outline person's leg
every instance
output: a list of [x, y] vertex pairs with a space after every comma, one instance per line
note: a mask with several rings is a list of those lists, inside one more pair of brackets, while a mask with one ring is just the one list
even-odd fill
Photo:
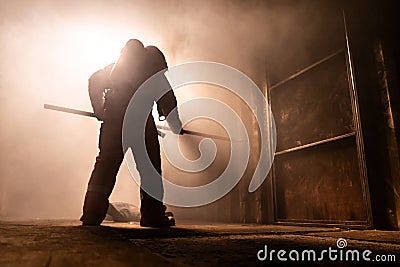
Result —
[[[141, 226], [163, 227], [175, 225], [173, 221], [168, 221], [168, 217], [165, 216], [166, 206], [162, 203], [163, 193], [163, 188], [161, 174], [161, 162], [160, 147], [158, 139], [158, 133], [152, 117], [147, 122], [145, 137], [146, 150], [151, 162], [159, 175], [150, 177], [146, 177], [141, 170], [142, 167], [140, 162], [136, 162], [138, 170], [141, 175], [141, 187], [140, 191], [141, 197], [141, 205], [140, 209], [141, 215]], [[157, 197], [152, 196], [145, 191], [144, 188], [148, 188], [152, 187], [154, 193]]]
[[89, 181], [83, 208], [83, 214], [80, 220], [82, 221], [84, 225], [99, 225], [104, 219], [106, 215], [109, 203], [108, 199], [115, 185], [116, 177], [123, 159], [123, 154], [121, 140], [121, 127], [119, 124], [111, 123], [103, 123], [100, 130], [99, 147], [100, 151], [96, 159], [96, 162]]

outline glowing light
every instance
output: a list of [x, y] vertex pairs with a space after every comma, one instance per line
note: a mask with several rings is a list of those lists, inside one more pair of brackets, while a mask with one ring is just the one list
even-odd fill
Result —
[[106, 29], [99, 27], [98, 28], [94, 27], [88, 28], [77, 27], [69, 29], [71, 30], [64, 36], [71, 40], [66, 43], [70, 44], [67, 48], [68, 53], [74, 60], [74, 67], [78, 68], [87, 74], [90, 74], [102, 67], [116, 61], [119, 55], [121, 49], [127, 40], [128, 38], [123, 34], [112, 29]]
[[132, 38], [137, 38], [147, 45], [151, 44], [158, 45], [156, 43], [148, 41], [146, 28], [142, 26], [141, 31], [137, 31], [133, 28], [127, 28], [126, 26], [108, 25], [101, 21], [96, 22], [92, 21], [91, 24], [79, 23], [69, 24], [61, 23], [51, 28], [43, 28], [35, 35], [35, 50], [40, 52], [32, 55], [32, 61], [36, 64], [35, 68], [41, 71], [46, 69], [46, 75], [34, 73], [32, 77], [42, 77], [38, 80], [38, 87], [49, 103], [54, 103], [71, 107], [85, 109], [91, 109], [87, 91], [87, 80], [94, 72], [114, 62], [118, 59], [121, 50], [127, 41]]
[[[67, 106], [85, 109], [91, 108], [87, 92], [87, 80], [94, 72], [117, 60], [122, 48], [130, 37], [128, 32], [121, 29], [110, 27], [103, 27], [95, 24], [84, 26], [78, 24], [70, 25], [61, 24], [56, 28], [58, 29], [54, 36], [44, 36], [41, 43], [42, 51], [44, 43], [46, 52], [41, 58], [47, 63], [44, 68], [48, 70], [47, 76], [41, 78], [41, 84], [45, 81], [48, 89], [41, 87], [42, 93], [45, 94], [48, 102], [56, 103]], [[49, 89], [56, 88], [56, 90]]]

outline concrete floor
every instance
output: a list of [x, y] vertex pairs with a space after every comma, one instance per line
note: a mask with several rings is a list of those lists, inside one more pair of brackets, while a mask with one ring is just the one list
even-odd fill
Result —
[[[83, 227], [76, 221], [38, 220], [22, 221], [2, 220], [0, 224], [0, 266], [220, 266], [368, 266], [400, 266], [400, 232], [365, 230], [344, 231], [337, 228], [326, 228], [268, 225], [212, 224], [195, 224], [185, 223], [169, 229], [142, 228], [136, 223], [105, 223], [99, 227]], [[342, 261], [330, 259], [326, 251], [322, 260], [318, 261], [322, 251], [330, 248], [343, 252], [343, 256], [349, 250], [359, 250], [360, 261], [346, 261], [344, 256]], [[308, 260], [308, 254], [304, 254], [307, 260], [291, 261], [289, 255], [295, 256], [298, 251], [300, 259], [304, 250], [316, 251], [317, 261]], [[268, 257], [265, 261], [259, 261], [256, 254], [266, 246], [269, 257], [271, 251], [275, 250], [271, 261]], [[375, 261], [377, 255], [388, 260], [393, 254], [398, 262], [379, 262]], [[339, 250], [336, 243], [339, 238], [345, 238], [347, 246]], [[365, 249], [373, 252], [369, 256], [370, 262], [364, 261], [361, 254]], [[279, 249], [287, 251], [282, 257], [287, 259], [286, 263], [279, 260], [276, 254]], [[339, 252], [332, 252], [332, 259], [336, 254], [339, 258]], [[263, 258], [263, 250], [259, 255]]]

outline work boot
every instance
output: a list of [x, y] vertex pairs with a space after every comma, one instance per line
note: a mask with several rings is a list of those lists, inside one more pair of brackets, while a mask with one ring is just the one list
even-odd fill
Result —
[[141, 193], [141, 205], [140, 210], [141, 214], [140, 225], [144, 227], [149, 227], [160, 228], [174, 226], [175, 224], [175, 220], [171, 212], [166, 213], [166, 207], [161, 201], [157, 200], [143, 191]]
[[167, 212], [163, 214], [165, 215], [163, 216], [154, 217], [148, 216], [141, 216], [140, 223], [141, 226], [144, 227], [163, 228], [174, 226], [175, 226], [175, 220], [173, 215], [172, 212]]

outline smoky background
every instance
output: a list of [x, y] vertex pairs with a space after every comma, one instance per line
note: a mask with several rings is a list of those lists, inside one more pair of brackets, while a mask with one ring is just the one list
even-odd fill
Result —
[[[44, 110], [43, 103], [53, 104], [86, 110], [91, 110], [87, 89], [87, 79], [95, 71], [114, 61], [127, 40], [135, 37], [147, 45], [157, 45], [164, 53], [169, 65], [198, 60], [203, 61], [214, 61], [229, 65], [243, 72], [255, 81], [264, 92], [267, 82], [266, 76], [267, 64], [278, 68], [294, 58], [300, 63], [307, 55], [296, 55], [296, 51], [289, 51], [285, 54], [266, 53], [275, 47], [286, 46], [288, 41], [305, 36], [305, 30], [295, 29], [296, 22], [306, 11], [317, 26], [320, 15], [314, 11], [315, 1], [308, 1], [301, 10], [289, 1], [225, 0], [185, 1], [181, 0], [155, 1], [136, 0], [132, 1], [82, 1], [18, 0], [0, 2], [0, 47], [1, 141], [2, 147], [0, 157], [0, 217], [46, 218], [79, 218], [87, 183], [97, 154], [97, 147], [99, 123], [94, 119]], [[177, 96], [178, 102], [199, 96], [210, 96], [223, 100], [237, 111], [247, 127], [251, 145], [251, 157], [244, 177], [237, 188], [221, 200], [205, 207], [190, 209], [172, 208], [178, 215], [185, 219], [230, 220], [245, 215], [232, 213], [239, 207], [244, 209], [249, 201], [261, 201], [247, 196], [247, 187], [257, 162], [259, 144], [258, 129], [249, 109], [236, 97], [226, 93], [220, 88], [199, 85]], [[139, 191], [123, 163], [110, 201], [127, 201], [139, 206]], [[209, 172], [196, 174], [205, 181], [210, 181], [225, 167], [230, 148], [220, 143], [215, 165]], [[223, 134], [219, 126], [201, 120], [192, 122], [194, 130]], [[179, 183], [181, 173], [163, 161], [163, 170], [166, 177]], [[108, 57], [102, 52], [102, 48], [116, 52]], [[196, 151], [186, 151], [189, 157], [196, 157]], [[192, 138], [191, 145], [197, 145], [198, 140]], [[191, 184], [186, 180], [181, 180], [181, 184]]]

